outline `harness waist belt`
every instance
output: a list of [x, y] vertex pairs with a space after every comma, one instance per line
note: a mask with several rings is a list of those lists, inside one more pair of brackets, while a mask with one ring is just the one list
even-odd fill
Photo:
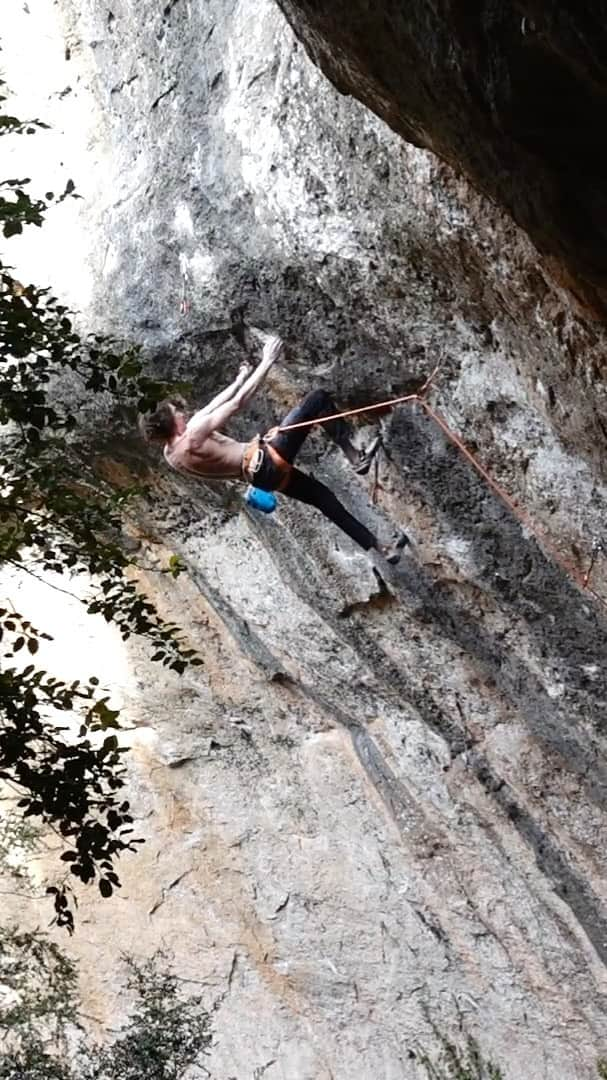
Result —
[[292, 470], [292, 465], [284, 459], [280, 453], [266, 440], [267, 436], [257, 435], [244, 449], [242, 461], [242, 470], [244, 479], [255, 486], [255, 477], [263, 464], [265, 452], [268, 452], [278, 474], [278, 483], [273, 490], [283, 491], [288, 484]]

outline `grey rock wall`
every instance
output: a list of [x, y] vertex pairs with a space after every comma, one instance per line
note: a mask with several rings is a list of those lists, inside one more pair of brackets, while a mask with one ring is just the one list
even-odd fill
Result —
[[607, 90], [606, 67], [605, 8], [601, 2], [520, 2], [484, 0], [474, 5], [460, 0], [441, 0], [430, 6], [422, 0], [404, 5], [327, 0], [277, 0], [313, 58], [341, 90], [363, 101], [407, 140], [430, 149], [470, 177], [479, 189], [504, 204], [579, 298], [605, 318], [605, 273], [604, 248], [606, 209], [603, 194], [607, 161], [600, 136]]
[[[392, 461], [382, 463], [378, 497], [316, 433], [301, 456], [366, 521], [388, 534], [394, 521], [410, 532], [415, 548], [397, 571], [372, 565], [312, 511], [284, 501], [270, 520], [245, 509], [236, 487], [218, 488], [172, 476], [128, 433], [108, 432], [97, 439], [105, 468], [123, 476], [145, 465], [156, 492], [135, 523], [152, 566], [174, 550], [185, 556], [190, 571], [169, 589], [151, 569], [147, 586], [170, 616], [187, 627], [205, 662], [199, 673], [166, 682], [141, 652], [133, 652], [128, 716], [148, 733], [132, 757], [133, 797], [147, 846], [123, 868], [124, 892], [112, 902], [86, 900], [75, 948], [82, 954], [91, 1016], [114, 1025], [125, 1004], [115, 974], [117, 948], [170, 946], [185, 977], [200, 980], [219, 998], [212, 1075], [310, 1080], [419, 1077], [418, 1048], [437, 1042], [432, 1026], [454, 1038], [471, 1032], [511, 1078], [594, 1078], [597, 1054], [606, 1053], [605, 763], [605, 605], [580, 589], [495, 497], [422, 412], [404, 408], [383, 421]], [[257, 325], [281, 330], [290, 356], [237, 430], [242, 436], [279, 416], [314, 383], [331, 388], [343, 404], [360, 404], [401, 392], [441, 364], [431, 400], [581, 574], [603, 525], [605, 505], [603, 330], [589, 324], [546, 274], [526, 236], [429, 153], [407, 145], [356, 102], [337, 94], [308, 60], [275, 5], [257, 0], [180, 0], [167, 4], [62, 0], [72, 86], [99, 116], [91, 154], [100, 174], [86, 220], [94, 241], [95, 301], [86, 319], [144, 344], [154, 369], [192, 380], [199, 402], [233, 374], [243, 354], [229, 329], [239, 308]], [[593, 584], [607, 596], [606, 564], [599, 559]]]

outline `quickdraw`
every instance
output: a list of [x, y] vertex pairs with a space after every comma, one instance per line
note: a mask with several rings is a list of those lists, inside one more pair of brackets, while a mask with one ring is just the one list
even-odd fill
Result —
[[330, 421], [394, 407], [403, 404], [419, 405], [425, 413], [438, 427], [494, 493], [508, 508], [515, 517], [535, 538], [551, 557], [580, 589], [590, 595], [606, 609], [607, 599], [590, 586], [590, 580], [598, 557], [606, 551], [607, 545], [600, 540], [594, 540], [588, 568], [584, 574], [564, 556], [550, 538], [497, 482], [435, 409], [426, 400], [440, 366], [438, 365], [417, 392], [329, 415], [271, 429], [266, 438], [279, 433], [324, 424]]

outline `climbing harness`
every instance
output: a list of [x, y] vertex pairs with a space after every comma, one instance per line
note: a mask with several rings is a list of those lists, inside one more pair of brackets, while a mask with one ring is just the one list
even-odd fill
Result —
[[[508, 508], [524, 528], [528, 530], [574, 583], [584, 592], [593, 596], [603, 607], [607, 608], [607, 600], [590, 587], [590, 577], [598, 556], [606, 551], [606, 546], [599, 540], [593, 541], [590, 564], [586, 572], [582, 573], [564, 557], [550, 538], [531, 520], [529, 516], [493, 478], [442, 417], [427, 401], [427, 395], [439, 369], [438, 365], [417, 392], [329, 415], [271, 429], [266, 438], [275, 434], [303, 428], [361, 414], [394, 407], [402, 404], [417, 403], [480, 476], [486, 484]], [[378, 485], [376, 469], [375, 493]]]
[[257, 434], [254, 439], [245, 447], [242, 460], [242, 470], [244, 479], [249, 480], [259, 471], [263, 463], [264, 457], [263, 449], [261, 446], [261, 437]]
[[262, 467], [266, 452], [270, 457], [278, 475], [278, 482], [273, 489], [277, 491], [284, 491], [289, 482], [293, 467], [271, 444], [268, 440], [276, 433], [277, 429], [273, 429], [264, 436], [258, 434], [245, 448], [242, 461], [242, 468], [243, 476], [250, 484], [254, 484], [255, 477]]
[[292, 471], [292, 466], [267, 442], [269, 433], [265, 436], [257, 435], [245, 448], [242, 461], [242, 470], [243, 476], [249, 483], [244, 495], [245, 500], [250, 506], [267, 514], [273, 513], [277, 506], [277, 499], [272, 491], [266, 491], [255, 486], [254, 481], [264, 463], [266, 451], [270, 456], [278, 474], [278, 483], [275, 490], [283, 491], [287, 485]]

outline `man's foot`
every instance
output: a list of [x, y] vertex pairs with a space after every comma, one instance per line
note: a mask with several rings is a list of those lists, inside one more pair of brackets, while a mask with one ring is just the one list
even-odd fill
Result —
[[405, 532], [401, 530], [397, 534], [392, 543], [388, 545], [380, 545], [378, 549], [388, 563], [392, 565], [397, 564], [400, 560], [403, 548], [409, 544], [410, 542]]
[[366, 449], [359, 451], [358, 457], [358, 461], [354, 466], [356, 472], [360, 475], [367, 475], [379, 449], [382, 444], [382, 439], [381, 435], [377, 435]]

